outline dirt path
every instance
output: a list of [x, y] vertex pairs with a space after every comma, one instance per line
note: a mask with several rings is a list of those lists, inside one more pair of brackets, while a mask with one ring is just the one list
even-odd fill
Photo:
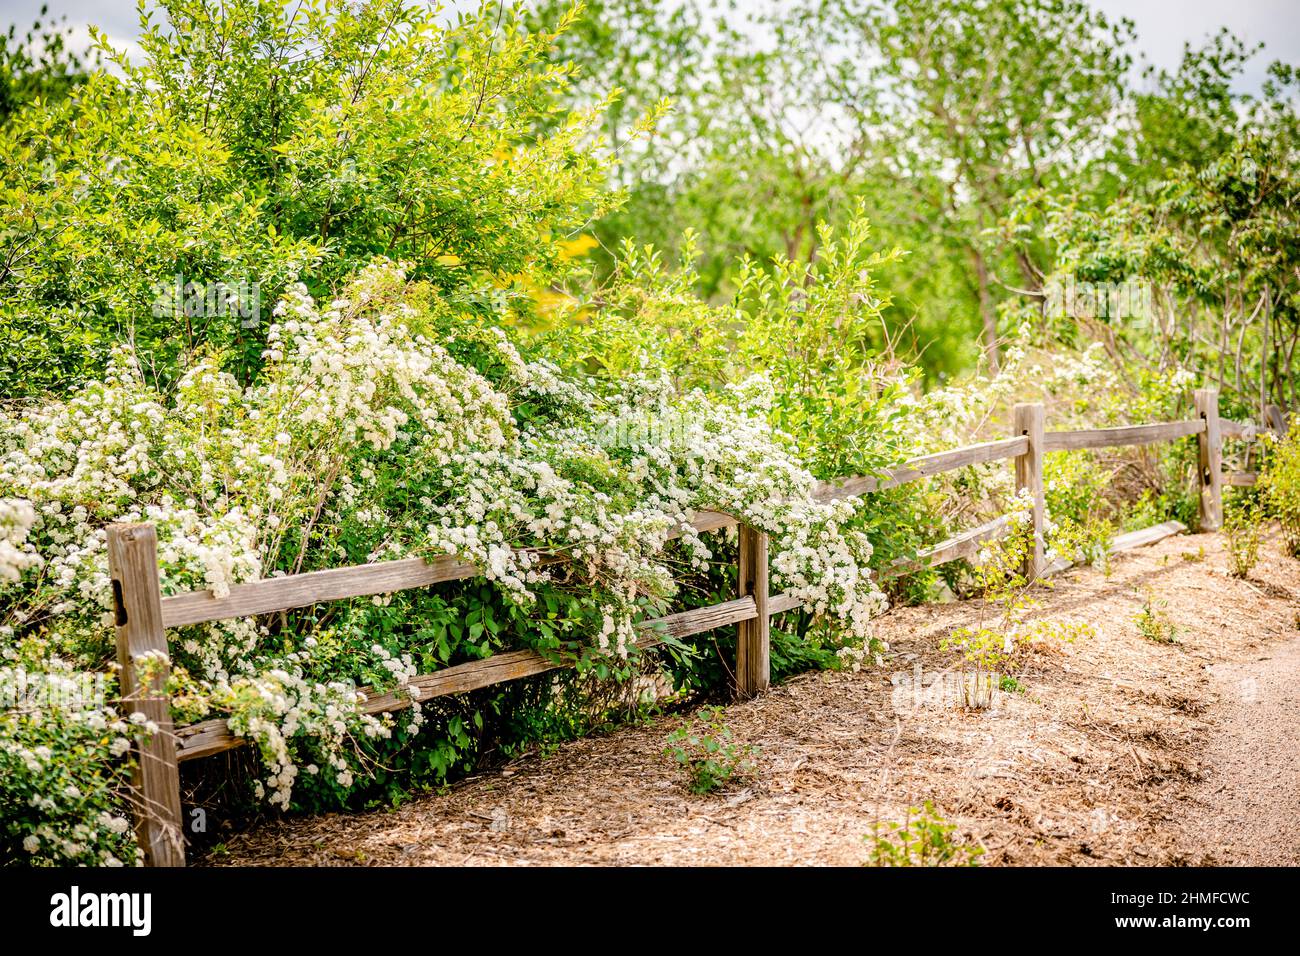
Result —
[[[1003, 694], [992, 712], [965, 714], [914, 693], [909, 683], [919, 671], [923, 683], [951, 662], [936, 646], [946, 632], [973, 619], [977, 608], [963, 603], [898, 609], [881, 618], [878, 634], [890, 642], [894, 658], [888, 667], [855, 674], [807, 674], [780, 685], [759, 700], [727, 708], [727, 721], [738, 739], [761, 747], [760, 772], [754, 784], [714, 796], [692, 797], [663, 753], [665, 735], [683, 719], [674, 716], [566, 745], [551, 757], [529, 757], [393, 811], [287, 819], [236, 837], [210, 863], [244, 865], [323, 864], [859, 864], [866, 858], [863, 838], [876, 820], [898, 820], [908, 805], [931, 799], [967, 840], [985, 847], [984, 864], [1126, 864], [1300, 862], [1295, 825], [1300, 809], [1300, 641], [1297, 626], [1300, 566], [1269, 543], [1250, 581], [1230, 579], [1217, 535], [1177, 537], [1117, 559], [1109, 577], [1092, 570], [1070, 571], [1043, 595], [1041, 614], [1093, 624], [1095, 636], [1036, 654], [1022, 694]], [[1148, 596], [1178, 625], [1177, 644], [1158, 644], [1140, 636], [1134, 618]]]
[[1198, 848], [1220, 863], [1247, 865], [1300, 865], [1300, 680], [1300, 635], [1246, 659], [1212, 666], [1212, 688], [1220, 702], [1210, 711], [1218, 718], [1206, 755], [1208, 770], [1204, 779], [1189, 793], [1183, 838], [1193, 853]]

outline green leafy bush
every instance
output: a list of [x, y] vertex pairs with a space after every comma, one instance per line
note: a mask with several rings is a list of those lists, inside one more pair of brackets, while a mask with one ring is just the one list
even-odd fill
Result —
[[113, 685], [98, 675], [70, 670], [28, 672], [24, 667], [0, 666], [0, 865], [120, 866], [137, 864], [138, 856], [126, 797], [132, 763], [124, 758], [131, 744], [152, 732], [142, 720], [134, 721], [108, 703]]
[[[656, 250], [625, 242], [610, 281], [600, 288], [597, 302], [574, 300], [570, 319], [540, 337], [535, 347], [570, 370], [612, 379], [635, 374], [664, 374], [681, 388], [698, 388], [710, 395], [724, 395], [746, 382], [772, 429], [789, 436], [799, 457], [818, 480], [877, 474], [916, 453], [916, 373], [877, 344], [888, 299], [878, 286], [880, 274], [899, 265], [901, 251], [874, 249], [870, 225], [859, 211], [840, 231], [818, 226], [819, 255], [809, 262], [779, 256], [762, 263], [745, 258], [737, 267], [732, 291], [723, 303], [701, 300], [694, 247], [688, 240], [679, 265], [672, 265]], [[855, 526], [870, 538], [879, 568], [898, 558], [907, 559], [944, 536], [945, 529], [922, 485], [908, 485], [871, 496], [871, 507], [859, 510]], [[892, 599], [922, 597], [931, 574], [900, 578], [887, 585]], [[797, 621], [792, 629], [801, 642], [818, 633], [811, 619]]]
[[261, 360], [271, 307], [294, 281], [323, 298], [378, 254], [408, 263], [412, 274], [467, 305], [508, 302], [524, 315], [536, 312], [538, 291], [579, 264], [565, 253], [567, 236], [614, 200], [603, 184], [609, 157], [594, 138], [601, 106], [557, 114], [556, 102], [573, 72], [545, 55], [572, 12], [541, 32], [524, 30], [517, 10], [486, 7], [451, 24], [432, 7], [398, 0], [330, 0], [305, 7], [287, 0], [163, 0], [141, 12], [140, 56], [131, 62], [102, 37], [98, 51], [114, 71], [94, 70], [74, 97], [39, 101], [13, 113], [0, 146], [0, 395], [61, 392], [100, 373], [115, 343], [132, 340], [146, 373], [169, 384], [186, 361], [205, 348], [225, 350], [223, 365], [246, 383]]
[[1044, 493], [1046, 510], [1056, 524], [1054, 538], [1058, 550], [1078, 560], [1105, 566], [1109, 557], [1109, 549], [1116, 525], [1110, 515], [1113, 506], [1106, 500], [1112, 476], [1091, 454], [1084, 452], [1070, 452], [1047, 455], [1044, 464]]
[[47, 6], [43, 5], [38, 20], [24, 33], [18, 33], [14, 25], [5, 33], [0, 33], [0, 128], [17, 111], [36, 100], [56, 100], [68, 95], [86, 79], [87, 58], [77, 51], [71, 39], [72, 28], [68, 26], [66, 15], [56, 19], [49, 16]]
[[665, 373], [682, 389], [702, 388], [714, 393], [759, 374], [770, 387], [765, 405], [772, 427], [790, 435], [805, 463], [819, 479], [872, 473], [900, 461], [913, 447], [907, 432], [910, 373], [891, 355], [879, 353], [871, 344], [887, 302], [877, 286], [879, 272], [898, 263], [900, 250], [874, 251], [868, 221], [859, 215], [838, 233], [823, 225], [818, 231], [822, 251], [811, 264], [779, 257], [765, 263], [741, 260], [735, 280], [735, 291], [726, 303], [714, 306], [696, 295], [693, 246], [686, 246], [684, 265], [671, 268], [656, 250], [625, 244], [615, 273], [595, 308], [574, 302], [575, 318], [547, 335], [540, 344], [566, 367], [614, 378], [631, 374]]
[[1258, 561], [1263, 529], [1260, 516], [1253, 502], [1249, 499], [1239, 500], [1235, 495], [1226, 508], [1223, 531], [1228, 547], [1230, 573], [1235, 577], [1246, 579]]
[[1286, 548], [1291, 556], [1300, 557], [1300, 419], [1296, 419], [1284, 439], [1275, 443], [1268, 452], [1259, 482], [1262, 499], [1269, 515], [1280, 523]]

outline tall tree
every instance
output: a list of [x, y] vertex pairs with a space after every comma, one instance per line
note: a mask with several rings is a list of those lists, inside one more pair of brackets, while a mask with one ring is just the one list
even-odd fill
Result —
[[994, 229], [1022, 189], [1049, 187], [1066, 181], [1103, 148], [1125, 95], [1124, 77], [1132, 62], [1124, 48], [1133, 36], [1131, 21], [1112, 22], [1083, 0], [824, 0], [816, 14], [841, 37], [839, 54], [827, 62], [833, 102], [857, 120], [894, 188], [912, 197], [913, 215], [943, 236], [949, 252], [968, 260], [965, 279], [978, 303], [988, 363], [998, 366], [997, 301], [1010, 289], [1038, 291], [1044, 271], [1039, 249], [1004, 242]]

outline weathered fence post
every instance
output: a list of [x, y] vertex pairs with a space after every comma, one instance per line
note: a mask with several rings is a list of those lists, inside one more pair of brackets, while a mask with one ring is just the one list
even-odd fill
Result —
[[770, 623], [768, 611], [768, 535], [743, 523], [739, 524], [739, 596], [753, 596], [758, 617], [739, 623], [738, 630], [736, 680], [738, 697], [743, 699], [753, 697], [767, 688], [770, 680]]
[[1214, 388], [1205, 388], [1194, 391], [1195, 412], [1206, 422], [1206, 429], [1198, 434], [1199, 532], [1216, 531], [1222, 526], [1222, 448], [1218, 404], [1218, 390]]
[[1285, 414], [1282, 408], [1275, 404], [1267, 404], [1264, 409], [1264, 424], [1280, 438], [1286, 435], [1288, 428]]
[[[155, 530], [151, 524], [114, 524], [107, 529], [107, 547], [113, 594], [121, 693], [124, 712], [140, 711], [159, 728], [137, 751], [134, 781], [136, 793], [136, 834], [148, 866], [183, 866], [185, 862], [176, 745], [166, 688], [168, 672], [167, 641], [162, 617]], [[159, 659], [148, 664], [150, 679], [143, 685], [138, 684], [136, 659], [149, 654], [161, 654]]]
[[1014, 406], [1013, 427], [1017, 436], [1025, 436], [1028, 440], [1028, 450], [1015, 459], [1016, 491], [1028, 490], [1033, 499], [1032, 515], [1033, 535], [1032, 550], [1026, 559], [1023, 572], [1028, 580], [1034, 580], [1042, 574], [1045, 568], [1044, 547], [1045, 502], [1043, 472], [1045, 409], [1041, 403], [1021, 403]]

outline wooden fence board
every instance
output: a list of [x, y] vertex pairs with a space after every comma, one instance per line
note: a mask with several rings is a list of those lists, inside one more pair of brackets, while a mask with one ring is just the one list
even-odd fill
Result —
[[896, 560], [882, 572], [881, 577], [887, 579], [957, 560], [975, 557], [983, 543], [1001, 537], [1008, 525], [1009, 519], [1003, 515], [944, 541], [927, 550], [920, 553], [915, 561], [902, 558]]
[[766, 690], [770, 682], [770, 625], [768, 599], [769, 581], [769, 543], [767, 534], [743, 524], [740, 529], [738, 561], [738, 582], [741, 595], [750, 597], [754, 605], [754, 615], [740, 623], [737, 634], [736, 663], [736, 692], [742, 698], [751, 698]]
[[1176, 519], [1160, 524], [1118, 535], [1113, 538], [1109, 549], [1112, 554], [1123, 552], [1152, 544], [1171, 536], [1186, 533], [1188, 528]]
[[1046, 511], [1044, 473], [1044, 456], [1047, 450], [1045, 439], [1045, 411], [1042, 403], [1018, 403], [1013, 408], [1015, 430], [1029, 439], [1029, 447], [1026, 453], [1015, 460], [1015, 481], [1018, 494], [1027, 494], [1031, 501], [1030, 513], [1032, 537], [1022, 570], [1026, 580], [1032, 581], [1043, 573], [1045, 566], [1045, 525]]
[[[1153, 544], [1168, 537], [1187, 532], [1187, 527], [1177, 521], [1169, 521], [1142, 529], [1117, 535], [1112, 540], [1108, 550], [1113, 555]], [[1077, 563], [1064, 558], [1058, 558], [1045, 569], [1044, 576], [1056, 574], [1072, 567]]]
[[1223, 477], [1222, 472], [1222, 440], [1218, 418], [1219, 398], [1218, 389], [1204, 388], [1194, 391], [1194, 407], [1205, 427], [1198, 435], [1198, 466], [1200, 491], [1198, 502], [1198, 530], [1203, 532], [1216, 531], [1221, 528], [1223, 519], [1222, 496]]
[[[497, 654], [483, 660], [457, 665], [413, 678], [408, 685], [418, 688], [420, 700], [472, 691], [500, 683], [570, 666], [571, 662], [555, 661], [530, 649]], [[745, 596], [728, 602], [678, 613], [637, 624], [642, 634], [636, 644], [643, 649], [662, 643], [663, 635], [680, 638], [757, 618], [757, 610], [753, 596]], [[178, 760], [187, 761], [242, 746], [245, 740], [232, 734], [225, 719], [217, 718], [181, 728], [176, 732]], [[371, 714], [397, 711], [410, 707], [411, 695], [404, 692], [367, 693], [368, 688], [360, 688], [367, 696], [360, 710]]]
[[1087, 430], [1045, 432], [1044, 445], [1047, 452], [1089, 449], [1146, 444], [1177, 439], [1201, 433], [1206, 429], [1205, 420], [1199, 419], [1178, 422], [1160, 423]]
[[1250, 442], [1258, 439], [1259, 429], [1254, 423], [1243, 423], [1225, 419], [1220, 419], [1220, 433], [1223, 438], [1235, 439]]
[[829, 482], [820, 482], [814, 490], [814, 496], [823, 501], [836, 500], [893, 488], [912, 481], [968, 466], [1015, 457], [1024, 454], [1028, 447], [1027, 439], [1021, 436], [987, 442], [910, 460], [901, 467], [887, 471], [878, 477], [864, 476]]
[[[159, 567], [154, 526], [150, 524], [119, 523], [107, 527], [106, 542], [112, 586], [122, 708], [126, 713], [140, 712], [158, 728], [144, 743], [134, 746], [133, 787], [137, 801], [136, 836], [147, 866], [183, 866], [185, 862], [177, 758], [173, 740], [173, 726], [166, 686], [169, 672], [168, 645], [159, 602]], [[138, 662], [154, 656], [159, 657], [148, 665], [147, 680], [139, 681]]]
[[[371, 596], [480, 576], [482, 572], [476, 565], [448, 555], [426, 558], [409, 558], [265, 579], [232, 586], [226, 598], [215, 598], [210, 590], [188, 592], [162, 598], [163, 627], [169, 628], [298, 608], [342, 599]], [[720, 512], [706, 511], [698, 513], [691, 524], [697, 531], [706, 532], [738, 525], [738, 519]], [[550, 563], [565, 560], [562, 556], [548, 555], [543, 561]]]
[[217, 598], [209, 591], [197, 591], [162, 598], [163, 624], [169, 628], [231, 618], [251, 616], [343, 599], [381, 594], [473, 577], [480, 573], [476, 566], [451, 556], [412, 558], [312, 572], [233, 585], [227, 597]]

